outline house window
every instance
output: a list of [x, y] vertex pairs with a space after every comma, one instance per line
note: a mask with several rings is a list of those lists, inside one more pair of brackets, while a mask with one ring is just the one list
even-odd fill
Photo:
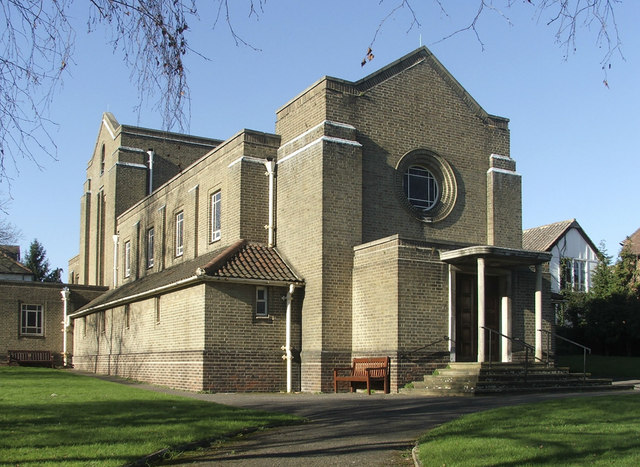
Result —
[[268, 316], [268, 311], [267, 300], [268, 296], [266, 287], [256, 287], [256, 316], [260, 317], [264, 317]]
[[33, 305], [21, 304], [21, 335], [26, 336], [44, 336], [43, 327], [43, 309], [42, 305]]
[[175, 253], [176, 257], [183, 255], [184, 241], [184, 216], [182, 211], [176, 214], [175, 223]]
[[560, 284], [561, 290], [570, 290], [583, 292], [587, 290], [586, 281], [587, 274], [586, 273], [586, 261], [578, 259], [570, 258], [561, 258], [560, 265]]
[[413, 165], [408, 168], [404, 175], [404, 180], [403, 187], [406, 195], [411, 205], [424, 211], [431, 209], [437, 202], [439, 194], [439, 189], [437, 181], [433, 174], [425, 168], [417, 165]]
[[126, 241], [124, 245], [124, 276], [128, 278], [131, 274], [131, 246], [130, 241]]
[[147, 230], [147, 268], [152, 268], [154, 265], [154, 228], [152, 227]]
[[221, 192], [219, 191], [211, 195], [211, 242], [218, 241], [221, 237]]

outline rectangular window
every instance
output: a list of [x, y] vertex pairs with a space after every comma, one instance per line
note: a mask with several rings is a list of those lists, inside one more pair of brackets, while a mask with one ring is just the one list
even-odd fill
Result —
[[21, 304], [21, 335], [30, 336], [43, 336], [43, 310], [42, 305], [33, 305]]
[[573, 289], [577, 291], [586, 291], [586, 262], [582, 260], [573, 259]]
[[152, 227], [147, 230], [147, 268], [152, 268], [154, 265], [154, 228]]
[[221, 192], [219, 191], [211, 195], [211, 242], [218, 241], [221, 237]]
[[124, 276], [128, 278], [131, 274], [131, 246], [130, 241], [126, 241], [124, 247]]
[[175, 219], [175, 256], [177, 257], [183, 255], [184, 241], [184, 216], [182, 211], [177, 213]]
[[98, 320], [97, 324], [98, 328], [98, 332], [101, 334], [106, 334], [106, 318], [105, 311], [102, 311], [97, 314], [97, 320]]
[[256, 287], [256, 316], [263, 317], [268, 316], [268, 312], [267, 299], [268, 296], [266, 287]]
[[125, 328], [128, 329], [130, 328], [130, 305], [128, 304], [127, 303], [124, 307], [124, 314]]
[[161, 316], [160, 297], [161, 296], [156, 296], [154, 299], [154, 304], [156, 320], [156, 324], [160, 324]]

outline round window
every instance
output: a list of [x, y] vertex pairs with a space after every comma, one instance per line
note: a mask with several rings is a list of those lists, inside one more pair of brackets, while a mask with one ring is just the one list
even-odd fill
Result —
[[436, 222], [444, 219], [451, 213], [455, 205], [457, 197], [457, 186], [455, 174], [452, 168], [444, 158], [426, 149], [417, 149], [406, 154], [400, 159], [396, 167], [396, 181], [397, 192], [403, 206], [412, 214], [423, 222]]
[[413, 165], [408, 168], [404, 174], [403, 187], [406, 196], [411, 205], [424, 211], [430, 210], [436, 203], [439, 197], [439, 188], [437, 180], [431, 172], [424, 167], [417, 165]]

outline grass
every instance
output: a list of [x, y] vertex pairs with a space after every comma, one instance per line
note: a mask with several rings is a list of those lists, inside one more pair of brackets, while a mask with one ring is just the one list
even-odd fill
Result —
[[[640, 379], [640, 357], [625, 357], [613, 356], [613, 357], [597, 355], [587, 355], [587, 372], [591, 373], [593, 377], [616, 378], [627, 378]], [[557, 360], [557, 365], [560, 366], [570, 367], [573, 372], [583, 372], [583, 355], [566, 355], [564, 356], [559, 356]]]
[[465, 416], [430, 431], [419, 439], [419, 457], [424, 466], [473, 466], [558, 465], [567, 466], [598, 465], [633, 466], [640, 465], [640, 395], [602, 396], [554, 400], [540, 403], [497, 409]]
[[165, 448], [174, 448], [194, 441], [217, 438], [249, 428], [297, 423], [301, 419], [288, 415], [253, 411], [153, 392], [63, 371], [39, 368], [0, 367], [0, 465], [97, 465], [104, 466], [125, 464]]

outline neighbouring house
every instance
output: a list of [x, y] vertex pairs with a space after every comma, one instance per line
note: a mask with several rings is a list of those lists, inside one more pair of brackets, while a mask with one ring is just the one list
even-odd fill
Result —
[[591, 279], [594, 271], [598, 264], [599, 250], [575, 219], [571, 219], [525, 230], [523, 234], [523, 248], [531, 250], [545, 251], [552, 254], [549, 267], [552, 294], [559, 295], [563, 289], [582, 292], [588, 292], [591, 287]]
[[[51, 352], [57, 365], [63, 365], [64, 341], [63, 325], [65, 305], [69, 314], [91, 301], [105, 292], [107, 288], [81, 285], [70, 285], [58, 283], [47, 283], [34, 281], [33, 273], [25, 266], [19, 262], [20, 250], [18, 246], [0, 246], [0, 363], [7, 362], [8, 350], [46, 350]], [[72, 331], [69, 327], [67, 331], [67, 343], [68, 353], [72, 350]]]
[[622, 242], [619, 244], [624, 248], [628, 248], [628, 251], [638, 258], [640, 258], [640, 228], [633, 233], [633, 234], [629, 236]]
[[512, 337], [534, 344], [537, 357], [543, 357], [543, 332], [554, 330], [549, 276], [542, 271], [552, 254], [522, 248], [521, 176], [511, 155], [508, 119], [486, 113], [425, 46], [356, 82], [325, 76], [278, 109], [274, 134], [244, 130], [223, 141], [122, 125], [105, 112], [88, 166], [81, 204], [80, 254], [70, 261], [71, 282], [107, 286], [111, 290], [72, 314], [74, 325], [74, 366], [81, 369], [133, 378], [183, 389], [213, 391], [331, 391], [333, 368], [348, 365], [354, 357], [391, 356], [391, 391], [451, 361], [518, 361], [524, 353], [510, 341]]

